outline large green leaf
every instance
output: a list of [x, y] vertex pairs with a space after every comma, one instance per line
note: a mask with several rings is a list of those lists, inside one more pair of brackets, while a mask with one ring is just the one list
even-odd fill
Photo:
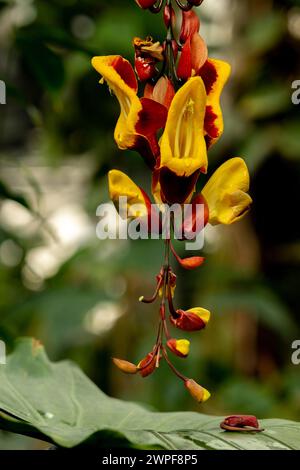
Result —
[[285, 449], [300, 449], [300, 423], [282, 420], [266, 420], [261, 422], [266, 431], [260, 434], [246, 433], [231, 433], [222, 431], [219, 426], [222, 417], [208, 416], [193, 412], [161, 413], [149, 411], [138, 405], [110, 398], [100, 391], [81, 371], [77, 366], [67, 361], [54, 364], [50, 362], [41, 344], [33, 339], [26, 338], [18, 341], [16, 351], [8, 357], [7, 364], [0, 367], [0, 428], [43, 439], [65, 447], [72, 447], [80, 444], [93, 436], [101, 446], [109, 434], [116, 444], [122, 442], [126, 445], [147, 448], [215, 450], [258, 449], [272, 450]]

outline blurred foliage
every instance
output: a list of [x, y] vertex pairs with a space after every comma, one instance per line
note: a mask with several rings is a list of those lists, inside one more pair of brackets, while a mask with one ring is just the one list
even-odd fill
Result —
[[[148, 379], [122, 377], [111, 365], [110, 356], [115, 355], [137, 362], [151, 347], [157, 316], [156, 307], [138, 304], [139, 295], [151, 293], [162, 256], [162, 243], [158, 241], [101, 241], [96, 238], [96, 207], [107, 200], [106, 172], [112, 167], [124, 170], [147, 189], [150, 185], [149, 176], [140, 157], [132, 152], [119, 152], [113, 140], [113, 131], [118, 113], [118, 104], [105, 87], [98, 85], [99, 78], [89, 65], [93, 54], [121, 54], [132, 60], [131, 40], [134, 36], [164, 38], [161, 18], [139, 10], [133, 1], [115, 0], [0, 0], [0, 79], [6, 81], [8, 105], [0, 107], [0, 334], [9, 350], [16, 336], [29, 335], [39, 338], [46, 346], [52, 360], [69, 357], [76, 361], [90, 377], [110, 395], [143, 402], [162, 411], [194, 410], [198, 409], [165, 365]], [[212, 309], [212, 320], [205, 334], [192, 334], [192, 351], [188, 361], [176, 361], [184, 373], [194, 377], [213, 392], [213, 397], [200, 411], [213, 414], [253, 413], [261, 417], [282, 417], [300, 420], [300, 368], [291, 364], [291, 343], [300, 336], [298, 308], [299, 303], [300, 247], [298, 220], [300, 169], [300, 129], [299, 108], [291, 103], [291, 83], [299, 78], [300, 0], [217, 0], [205, 0], [201, 11], [203, 35], [207, 38], [211, 56], [227, 59], [233, 65], [233, 75], [223, 100], [226, 129], [224, 136], [210, 154], [209, 175], [223, 161], [232, 156], [244, 156], [251, 172], [253, 208], [245, 220], [234, 226], [207, 230], [205, 247], [206, 265], [194, 273], [178, 271], [179, 279], [175, 301], [183, 308], [199, 305]], [[7, 441], [1, 437], [0, 447], [5, 448]]]

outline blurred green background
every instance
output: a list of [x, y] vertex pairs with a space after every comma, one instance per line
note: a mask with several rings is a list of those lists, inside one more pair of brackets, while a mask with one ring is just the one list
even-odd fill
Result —
[[[163, 362], [157, 373], [146, 379], [124, 376], [112, 366], [110, 358], [114, 355], [135, 362], [145, 356], [152, 346], [157, 320], [157, 305], [143, 305], [138, 302], [139, 295], [151, 293], [162, 259], [162, 241], [99, 241], [96, 236], [96, 206], [108, 200], [106, 173], [111, 168], [119, 168], [149, 189], [149, 174], [139, 154], [118, 151], [113, 139], [113, 131], [119, 112], [118, 102], [109, 94], [106, 86], [98, 86], [99, 75], [89, 66], [92, 55], [121, 54], [133, 60], [131, 41], [134, 36], [144, 37], [149, 34], [162, 41], [165, 33], [161, 17], [139, 9], [132, 0], [0, 0], [0, 78], [7, 84], [7, 105], [0, 105], [0, 338], [5, 341], [9, 353], [17, 336], [35, 336], [43, 342], [52, 360], [69, 358], [77, 362], [91, 379], [111, 396], [142, 402], [159, 410], [197, 410], [212, 414], [248, 413], [263, 417], [281, 417], [300, 420], [300, 366], [291, 364], [292, 342], [300, 337], [299, 302], [300, 249], [298, 216], [300, 204], [300, 108], [291, 103], [291, 83], [300, 78], [300, 0], [205, 0], [199, 11], [202, 21], [201, 32], [208, 42], [211, 57], [223, 58], [232, 64], [233, 74], [222, 100], [225, 119], [225, 134], [209, 155], [209, 176], [222, 161], [234, 156], [244, 156], [251, 173], [251, 192], [254, 202], [251, 212], [244, 220], [231, 227], [207, 228], [204, 252], [206, 264], [195, 272], [181, 272], [173, 262], [179, 276], [175, 300], [177, 307], [202, 306], [211, 310], [212, 318], [206, 332], [192, 334], [192, 348], [188, 361], [174, 360], [180, 370], [212, 391], [212, 399], [199, 408]], [[0, 448], [32, 448], [38, 445], [36, 441], [0, 433]]]

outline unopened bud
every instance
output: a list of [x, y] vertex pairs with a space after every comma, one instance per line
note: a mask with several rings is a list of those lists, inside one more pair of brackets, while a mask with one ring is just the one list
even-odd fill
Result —
[[185, 269], [190, 270], [192, 270], [200, 266], [204, 263], [205, 259], [206, 258], [200, 257], [188, 257], [190, 258], [185, 258], [180, 260], [179, 262], [181, 266]]
[[182, 11], [182, 24], [180, 34], [180, 41], [183, 45], [186, 42], [189, 37], [193, 36], [193, 34], [198, 32], [200, 28], [200, 21], [198, 16], [194, 11], [190, 10], [191, 11]]
[[172, 6], [170, 5], [166, 5], [164, 11], [163, 15], [164, 21], [166, 28], [169, 28], [171, 25], [173, 29], [174, 28], [176, 20], [175, 12]]
[[138, 371], [142, 377], [146, 377], [153, 373], [156, 368], [157, 362], [157, 356], [155, 355], [151, 352], [145, 358], [140, 361], [137, 367]]
[[113, 362], [122, 372], [129, 374], [136, 374], [138, 371], [138, 369], [136, 365], [125, 360], [120, 359], [116, 358], [112, 358]]
[[143, 81], [148, 81], [155, 77], [157, 74], [157, 70], [155, 66], [155, 62], [154, 60], [141, 57], [136, 57], [135, 60], [135, 70], [138, 77], [140, 81], [145, 82]]
[[192, 379], [187, 379], [185, 382], [185, 386], [188, 390], [191, 395], [197, 402], [202, 403], [206, 402], [210, 397], [210, 392], [196, 382]]
[[184, 331], [198, 331], [204, 329], [209, 321], [210, 317], [210, 312], [203, 308], [197, 307], [199, 308], [194, 308], [187, 311], [181, 310], [177, 310], [178, 317], [170, 317], [172, 324], [176, 327]]
[[188, 356], [190, 348], [190, 343], [188, 340], [182, 339], [178, 340], [174, 339], [168, 339], [167, 344], [168, 348], [175, 354], [180, 357], [184, 358]]

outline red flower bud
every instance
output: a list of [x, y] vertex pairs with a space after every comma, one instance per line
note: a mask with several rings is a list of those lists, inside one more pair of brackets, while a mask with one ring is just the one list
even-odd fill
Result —
[[195, 257], [184, 258], [180, 258], [178, 254], [176, 252], [172, 244], [170, 244], [171, 250], [178, 263], [185, 269], [190, 270], [192, 270], [200, 266], [204, 263], [205, 259], [204, 257], [195, 256]]
[[205, 259], [204, 257], [200, 257], [196, 256], [197, 257], [193, 257], [185, 258], [180, 260], [180, 264], [184, 269], [191, 270], [195, 269], [200, 266], [204, 263]]
[[191, 395], [197, 402], [201, 403], [206, 401], [210, 398], [210, 394], [207, 390], [192, 379], [187, 379], [185, 382], [185, 386]]
[[122, 372], [129, 374], [136, 374], [138, 371], [138, 369], [136, 365], [125, 360], [120, 359], [116, 358], [112, 358], [113, 362]]
[[141, 375], [144, 378], [153, 373], [156, 367], [157, 359], [157, 355], [154, 355], [151, 351], [146, 357], [140, 361], [137, 367], [138, 371]]
[[138, 77], [140, 81], [147, 81], [155, 77], [157, 73], [157, 68], [156, 70], [155, 64], [156, 62], [152, 59], [145, 58], [141, 57], [136, 57], [135, 60], [135, 70]]
[[155, 66], [157, 62], [162, 61], [164, 57], [163, 56], [163, 48], [158, 41], [154, 42], [151, 37], [147, 37], [146, 39], [142, 39], [138, 37], [133, 38], [133, 43], [135, 50], [135, 69], [139, 79], [142, 81], [148, 81], [155, 77], [158, 72]]
[[221, 428], [225, 430], [232, 431], [249, 431], [249, 428], [253, 428], [251, 429], [257, 431], [261, 431], [263, 430], [259, 428], [259, 424], [258, 421], [256, 417], [252, 415], [235, 415], [225, 418], [224, 420], [220, 425]]
[[178, 340], [174, 339], [168, 339], [167, 344], [168, 348], [176, 355], [182, 358], [183, 358], [187, 357], [189, 353], [190, 343], [188, 340], [182, 339]]
[[143, 9], [147, 9], [154, 5], [157, 1], [158, 0], [135, 0], [139, 7]]
[[208, 56], [208, 51], [207, 46], [204, 40], [198, 33], [195, 33], [191, 36], [189, 36], [182, 49], [181, 55], [179, 61], [177, 69], [177, 74], [180, 79], [186, 80], [192, 76], [197, 75], [207, 60]]
[[195, 308], [185, 311], [180, 309], [176, 312], [178, 316], [176, 317], [171, 316], [170, 319], [171, 322], [175, 327], [185, 331], [199, 331], [205, 328], [208, 322], [210, 317], [210, 313], [208, 310], [201, 308]]
[[175, 12], [172, 6], [170, 5], [166, 5], [164, 9], [163, 17], [166, 28], [169, 28], [171, 25], [173, 29], [174, 28], [176, 20]]
[[193, 36], [193, 34], [198, 32], [200, 28], [200, 21], [198, 16], [194, 11], [190, 10], [191, 11], [182, 11], [182, 24], [180, 34], [180, 41], [183, 45], [186, 42], [189, 37]]

